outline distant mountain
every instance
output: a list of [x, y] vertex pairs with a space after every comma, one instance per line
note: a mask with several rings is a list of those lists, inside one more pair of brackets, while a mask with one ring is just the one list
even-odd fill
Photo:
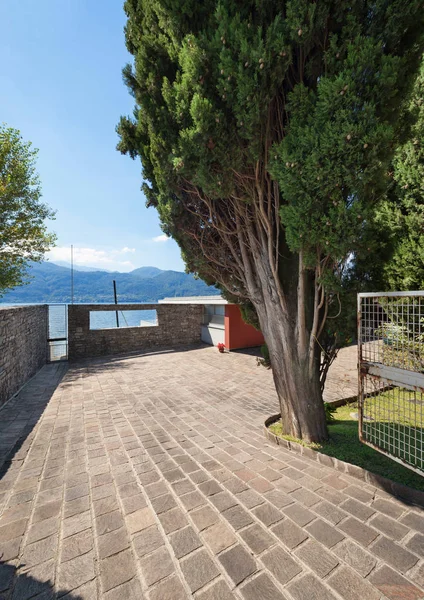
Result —
[[155, 277], [161, 273], [164, 272], [160, 269], [155, 267], [151, 267], [147, 266], [148, 267], [141, 267], [134, 270], [130, 272], [132, 275], [142, 278], [151, 278]]
[[[74, 267], [74, 271], [89, 272], [101, 271], [106, 272], [110, 272], [109, 270], [103, 269], [74, 264], [73, 269]], [[71, 269], [71, 265], [70, 263], [66, 261], [62, 261], [58, 260], [59, 261], [52, 261], [52, 265], [53, 264]]]
[[[116, 280], [118, 303], [155, 302], [166, 297], [178, 297], [202, 295], [216, 295], [220, 292], [215, 288], [208, 286], [201, 280], [196, 279], [191, 275], [182, 272], [161, 270], [154, 267], [143, 267], [128, 273], [98, 271], [88, 272], [74, 271], [74, 303], [113, 303], [113, 280]], [[33, 263], [28, 272], [28, 284], [14, 289], [4, 295], [0, 301], [6, 303], [41, 303], [70, 302], [71, 278], [71, 269], [49, 262]]]

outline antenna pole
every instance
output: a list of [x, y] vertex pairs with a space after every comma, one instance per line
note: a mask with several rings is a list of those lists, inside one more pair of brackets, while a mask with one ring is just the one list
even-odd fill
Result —
[[73, 245], [71, 245], [71, 304], [75, 303], [74, 302], [74, 277], [73, 258]]
[[[116, 280], [113, 280], [114, 296], [114, 300], [116, 306], [118, 304], [117, 297], [116, 284]], [[116, 313], [116, 325], [118, 328], [120, 327], [119, 322], [119, 315], [117, 310]]]

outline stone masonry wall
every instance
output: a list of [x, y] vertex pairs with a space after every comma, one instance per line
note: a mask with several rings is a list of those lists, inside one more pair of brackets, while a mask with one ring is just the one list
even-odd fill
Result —
[[47, 362], [47, 326], [48, 310], [47, 305], [31, 305], [18, 307], [0, 307], [0, 406], [5, 402], [31, 377]]
[[203, 306], [192, 304], [119, 304], [119, 311], [134, 310], [157, 310], [158, 326], [136, 327], [126, 327], [94, 330], [90, 330], [89, 321], [89, 315], [90, 311], [116, 310], [116, 306], [112, 304], [68, 305], [68, 355], [70, 360], [139, 351], [144, 351], [154, 347], [172, 347], [200, 342]]

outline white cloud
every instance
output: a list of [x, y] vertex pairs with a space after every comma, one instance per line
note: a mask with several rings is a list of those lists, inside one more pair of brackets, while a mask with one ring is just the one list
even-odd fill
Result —
[[152, 241], [155, 242], [167, 242], [170, 238], [165, 234], [163, 234], [152, 238]]
[[[120, 255], [135, 251], [135, 249], [125, 248], [121, 250], [98, 250], [94, 248], [80, 247], [74, 247], [73, 252], [74, 264], [79, 265], [117, 269], [122, 268], [126, 270], [134, 268], [133, 262], [127, 260], [122, 260]], [[52, 261], [65, 261], [70, 262], [71, 258], [71, 250], [69, 246], [63, 247], [58, 246], [49, 251], [47, 257]]]

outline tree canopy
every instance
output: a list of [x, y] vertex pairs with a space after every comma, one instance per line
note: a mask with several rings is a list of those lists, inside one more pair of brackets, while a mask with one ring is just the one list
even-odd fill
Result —
[[417, 70], [423, 46], [423, 11], [419, 1], [347, 0], [314, 2], [299, 0], [253, 2], [221, 1], [126, 0], [125, 8], [127, 15], [126, 42], [135, 64], [124, 69], [124, 78], [136, 102], [133, 118], [121, 118], [119, 151], [142, 158], [144, 189], [148, 204], [157, 207], [165, 231], [180, 243], [188, 269], [210, 282], [217, 282], [239, 301], [249, 300], [254, 306], [267, 343], [286, 433], [316, 441], [326, 436], [325, 419], [319, 387], [320, 355], [326, 320], [339, 314], [339, 283], [348, 256], [357, 250], [372, 255], [375, 244], [365, 234], [378, 200], [388, 187], [388, 168], [403, 128], [399, 116]]
[[54, 244], [55, 236], [47, 231], [46, 219], [52, 219], [54, 214], [47, 205], [40, 202], [41, 192], [39, 177], [36, 171], [36, 162], [37, 150], [32, 149], [30, 142], [24, 142], [18, 130], [1, 125], [0, 130], [0, 296], [7, 290], [23, 283], [29, 261], [41, 261], [45, 253]]

